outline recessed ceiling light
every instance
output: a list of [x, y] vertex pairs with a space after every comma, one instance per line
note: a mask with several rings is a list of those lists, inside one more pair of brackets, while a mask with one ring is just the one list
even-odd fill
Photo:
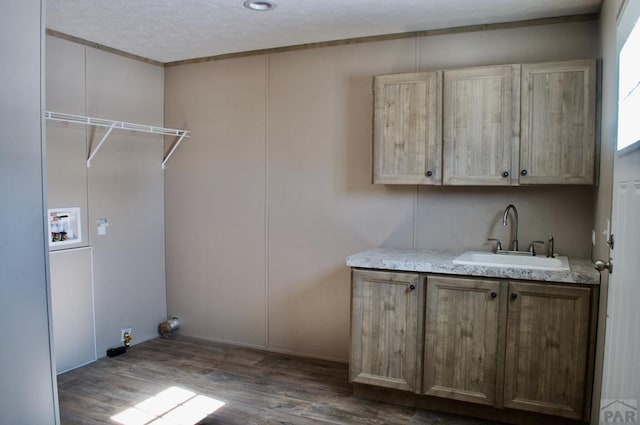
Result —
[[246, 8], [257, 11], [267, 11], [275, 8], [276, 4], [269, 0], [246, 0], [243, 5]]

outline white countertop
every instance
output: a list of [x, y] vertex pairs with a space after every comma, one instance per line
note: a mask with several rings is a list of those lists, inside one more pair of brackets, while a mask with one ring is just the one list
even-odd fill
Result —
[[591, 260], [583, 258], [569, 258], [570, 271], [554, 271], [499, 267], [454, 264], [452, 260], [463, 252], [431, 250], [425, 249], [400, 249], [378, 248], [348, 256], [345, 263], [350, 267], [359, 268], [406, 271], [485, 277], [553, 282], [574, 283], [596, 285], [600, 284], [600, 274], [594, 268]]

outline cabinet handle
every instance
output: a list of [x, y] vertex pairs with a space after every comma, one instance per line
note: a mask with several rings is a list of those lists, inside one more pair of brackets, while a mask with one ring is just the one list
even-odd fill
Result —
[[430, 170], [429, 169], [426, 173], [426, 174], [427, 177], [431, 177], [433, 174], [434, 173]]
[[495, 292], [491, 292], [491, 294], [490, 294], [492, 299], [495, 299], [497, 297], [497, 293]]
[[504, 171], [502, 174], [502, 177], [509, 177], [509, 173], [508, 171]]
[[512, 293], [511, 295], [511, 299], [514, 300], [518, 297], [518, 294], [516, 293]]
[[523, 169], [520, 174], [523, 176], [526, 176], [528, 173], [526, 169]]
[[413, 291], [414, 289], [415, 291], [416, 287], [414, 284], [410, 284], [409, 287], [409, 289]]

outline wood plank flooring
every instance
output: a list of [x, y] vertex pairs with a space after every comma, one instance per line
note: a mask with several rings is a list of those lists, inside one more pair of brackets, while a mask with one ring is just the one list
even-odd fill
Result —
[[[118, 424], [202, 424], [248, 425], [291, 424], [300, 425], [323, 424], [357, 424], [402, 425], [406, 424], [461, 425], [488, 425], [494, 422], [465, 418], [355, 398], [348, 380], [348, 365], [340, 363], [304, 358], [221, 344], [175, 334], [167, 339], [158, 338], [136, 345], [123, 355], [113, 358], [106, 358], [58, 376], [59, 399], [62, 425]], [[190, 419], [189, 413], [179, 414], [188, 406], [206, 403], [225, 403], [216, 410], [202, 408]], [[185, 396], [178, 400], [167, 396], [167, 389], [178, 387]], [[124, 414], [131, 414], [130, 419], [122, 419]], [[148, 408], [155, 401], [155, 407]]]

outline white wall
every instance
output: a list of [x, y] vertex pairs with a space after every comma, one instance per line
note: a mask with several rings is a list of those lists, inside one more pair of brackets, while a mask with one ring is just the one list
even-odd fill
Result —
[[0, 329], [0, 424], [30, 425], [58, 423], [56, 388], [51, 355], [46, 254], [44, 222], [44, 194], [42, 116], [42, 33], [42, 2], [35, 0], [12, 0], [3, 3], [0, 18], [0, 124], [3, 129], [0, 139], [0, 196], [3, 215], [2, 237], [0, 237], [0, 309], [4, 321]]
[[165, 103], [166, 125], [191, 128], [193, 135], [177, 153], [165, 176], [167, 251], [168, 313], [182, 318], [184, 334], [345, 361], [348, 356], [349, 316], [349, 271], [344, 262], [347, 255], [378, 246], [457, 249], [484, 248], [487, 236], [508, 237], [497, 220], [508, 203], [515, 203], [519, 209], [521, 243], [554, 235], [560, 254], [589, 257], [593, 209], [593, 187], [489, 188], [449, 188], [371, 185], [372, 79], [374, 75], [449, 67], [598, 57], [598, 25], [593, 21], [339, 46], [168, 67], [165, 71]]
[[[166, 318], [166, 296], [164, 268], [164, 178], [161, 166], [164, 150], [164, 139], [160, 136], [114, 130], [92, 161], [90, 168], [85, 167], [89, 146], [95, 147], [106, 129], [64, 124], [47, 123], [49, 207], [81, 206], [86, 237], [81, 245], [93, 247], [93, 260], [97, 353], [102, 358], [107, 348], [121, 345], [120, 336], [122, 327], [133, 327], [134, 344], [157, 336], [157, 324]], [[56, 111], [158, 126], [163, 126], [164, 72], [163, 68], [53, 37], [47, 37], [47, 109]], [[107, 235], [98, 236], [97, 221], [103, 218], [109, 221]], [[68, 303], [75, 302], [71, 295]]]

